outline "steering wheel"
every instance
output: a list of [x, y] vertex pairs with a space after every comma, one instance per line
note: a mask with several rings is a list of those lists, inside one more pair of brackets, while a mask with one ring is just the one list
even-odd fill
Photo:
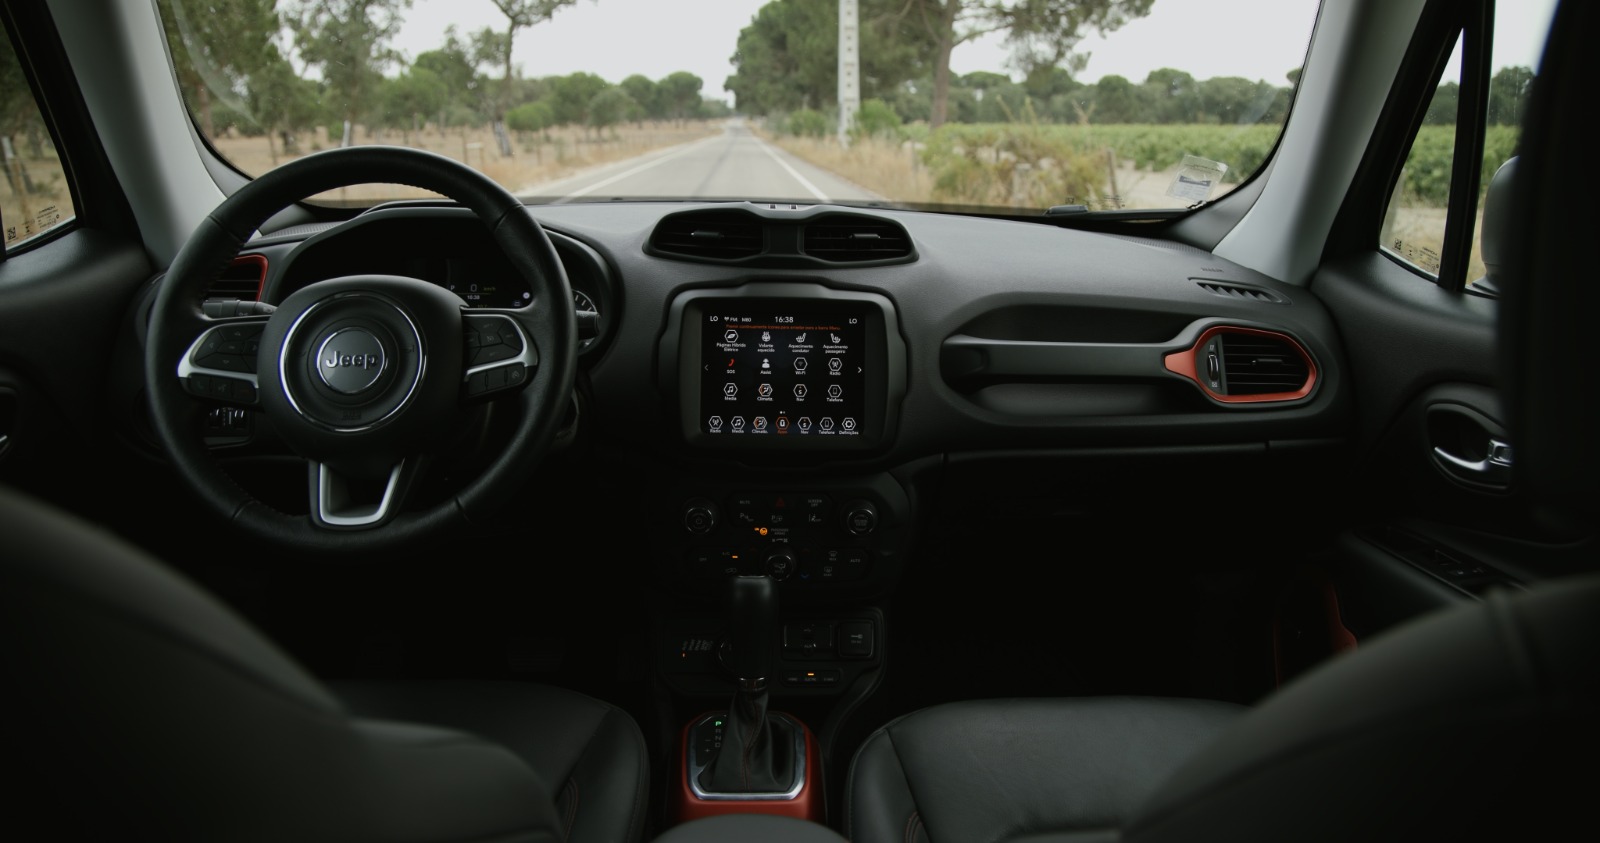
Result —
[[[532, 472], [551, 444], [569, 403], [574, 379], [577, 333], [569, 283], [548, 236], [517, 199], [478, 171], [443, 156], [407, 148], [371, 146], [328, 150], [294, 160], [246, 184], [202, 220], [161, 281], [148, 324], [145, 370], [154, 428], [179, 474], [213, 510], [252, 536], [299, 549], [328, 552], [381, 550], [433, 536], [487, 514]], [[295, 201], [330, 189], [365, 183], [398, 183], [441, 193], [473, 211], [534, 294], [528, 306], [516, 309], [469, 308], [456, 294], [421, 279], [380, 275], [352, 275], [314, 283], [287, 296], [271, 314], [212, 319], [201, 310], [204, 292], [263, 222]], [[218, 402], [257, 410], [308, 465], [309, 515], [290, 515], [273, 509], [237, 485], [211, 457], [201, 434], [204, 411]], [[491, 464], [449, 499], [409, 512], [405, 501], [434, 445], [444, 440], [472, 405], [489, 400], [514, 403], [522, 421]]]

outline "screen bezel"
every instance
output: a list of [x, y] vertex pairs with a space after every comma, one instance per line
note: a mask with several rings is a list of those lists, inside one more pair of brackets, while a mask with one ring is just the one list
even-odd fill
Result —
[[[862, 451], [877, 449], [887, 442], [904, 389], [905, 354], [896, 325], [892, 304], [882, 296], [865, 292], [835, 290], [812, 284], [752, 282], [735, 288], [703, 289], [685, 293], [672, 302], [666, 339], [675, 343], [676, 371], [669, 381], [676, 389], [680, 434], [687, 443], [707, 449], [780, 453]], [[836, 311], [841, 318], [856, 316], [862, 318], [865, 359], [863, 417], [857, 436], [742, 436], [708, 433], [700, 428], [702, 381], [708, 361], [702, 359], [702, 334], [707, 314], [735, 309], [742, 312], [769, 311], [779, 313], [798, 308], [809, 311]]]

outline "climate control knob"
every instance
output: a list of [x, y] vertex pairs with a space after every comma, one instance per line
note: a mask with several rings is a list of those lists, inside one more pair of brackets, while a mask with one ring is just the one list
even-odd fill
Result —
[[777, 582], [785, 581], [792, 575], [798, 566], [798, 560], [793, 550], [789, 547], [780, 545], [772, 548], [766, 555], [764, 565], [767, 575]]
[[855, 501], [844, 505], [842, 512], [842, 525], [845, 531], [853, 535], [863, 535], [873, 533], [878, 525], [878, 514], [872, 503], [865, 501]]
[[718, 513], [716, 505], [709, 500], [702, 498], [694, 498], [685, 503], [683, 510], [682, 522], [684, 527], [688, 532], [698, 535], [708, 534], [716, 526], [718, 519]]

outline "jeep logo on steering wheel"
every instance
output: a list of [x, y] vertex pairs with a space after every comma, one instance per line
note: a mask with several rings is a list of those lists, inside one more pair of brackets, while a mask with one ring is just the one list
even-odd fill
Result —
[[375, 335], [363, 328], [345, 328], [330, 335], [322, 343], [317, 355], [317, 369], [324, 383], [336, 391], [346, 394], [357, 394], [373, 386], [378, 380], [386, 367], [387, 359], [383, 345]]

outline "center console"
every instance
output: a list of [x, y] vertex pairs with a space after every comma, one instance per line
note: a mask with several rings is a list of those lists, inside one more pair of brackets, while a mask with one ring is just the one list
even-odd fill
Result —
[[[728, 576], [765, 574], [789, 591], [839, 595], [866, 593], [895, 571], [909, 539], [910, 501], [901, 485], [884, 474], [853, 475], [850, 466], [890, 447], [906, 387], [906, 353], [893, 304], [883, 295], [807, 283], [754, 281], [733, 287], [690, 289], [672, 300], [659, 349], [659, 380], [663, 394], [675, 397], [676, 436], [708, 465], [731, 464], [731, 472], [706, 474], [704, 481], [672, 483], [655, 547], [670, 553], [669, 583], [704, 592]], [[824, 475], [813, 470], [824, 461], [844, 468]]]
[[[650, 539], [659, 584], [683, 598], [655, 619], [656, 675], [672, 694], [672, 710], [687, 719], [680, 738], [674, 816], [681, 821], [735, 810], [821, 819], [820, 761], [840, 737], [843, 724], [881, 686], [887, 639], [884, 614], [876, 605], [898, 577], [909, 549], [914, 524], [912, 486], [874, 463], [892, 447], [907, 383], [907, 355], [893, 304], [883, 295], [808, 283], [752, 281], [738, 286], [687, 290], [672, 300], [658, 350], [658, 386], [672, 402], [675, 450], [687, 458], [642, 481], [660, 504]], [[729, 692], [751, 680], [733, 665], [734, 641], [751, 637], [732, 628], [721, 604], [732, 582], [750, 578], [768, 579], [784, 610], [760, 642], [762, 702], [770, 694], [774, 719], [784, 755], [798, 762], [784, 788], [716, 790], [719, 774], [708, 764], [720, 753], [726, 724], [743, 724], [733, 713], [749, 707]]]

